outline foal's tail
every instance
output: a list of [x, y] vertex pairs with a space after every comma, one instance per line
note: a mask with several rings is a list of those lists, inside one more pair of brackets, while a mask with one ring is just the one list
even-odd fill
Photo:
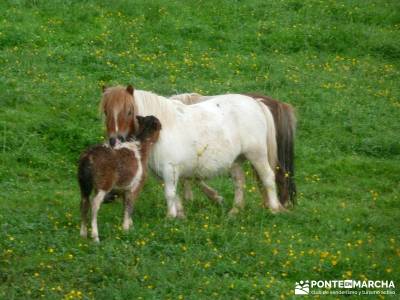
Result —
[[252, 97], [259, 100], [268, 107], [273, 116], [276, 132], [277, 151], [279, 164], [277, 165], [275, 174], [277, 187], [278, 187], [280, 202], [285, 206], [288, 202], [290, 203], [295, 204], [296, 186], [294, 178], [294, 142], [296, 126], [296, 119], [293, 107], [290, 105], [273, 99], [264, 95], [248, 94]]
[[93, 177], [91, 165], [90, 160], [88, 156], [84, 156], [80, 159], [78, 169], [78, 180], [80, 188], [82, 198], [87, 199], [89, 199], [89, 197], [92, 191], [93, 187]]

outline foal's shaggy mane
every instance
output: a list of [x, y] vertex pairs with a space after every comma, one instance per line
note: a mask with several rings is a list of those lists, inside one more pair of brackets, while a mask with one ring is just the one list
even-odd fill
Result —
[[196, 93], [182, 93], [184, 94], [179, 94], [173, 95], [168, 99], [177, 100], [187, 105], [197, 104], [198, 103], [212, 99], [212, 98], [216, 96], [204, 96], [200, 94]]

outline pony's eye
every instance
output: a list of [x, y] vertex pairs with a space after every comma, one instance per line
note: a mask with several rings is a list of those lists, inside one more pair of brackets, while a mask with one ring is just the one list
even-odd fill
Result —
[[132, 111], [129, 111], [128, 114], [128, 116], [131, 116], [132, 115]]

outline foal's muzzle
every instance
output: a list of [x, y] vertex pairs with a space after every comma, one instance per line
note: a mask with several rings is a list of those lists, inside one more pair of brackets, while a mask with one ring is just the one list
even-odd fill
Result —
[[113, 137], [109, 139], [109, 143], [112, 148], [115, 146], [116, 142], [116, 138], [113, 138]]
[[117, 138], [112, 137], [109, 139], [109, 143], [112, 148], [114, 148], [117, 143], [118, 142], [122, 143], [126, 141], [125, 137], [124, 137], [120, 135], [119, 134]]

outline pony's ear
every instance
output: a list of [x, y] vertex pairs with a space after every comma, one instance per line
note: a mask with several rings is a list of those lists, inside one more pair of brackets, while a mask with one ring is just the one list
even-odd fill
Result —
[[104, 85], [102, 85], [102, 92], [104, 93], [107, 89], [108, 88]]
[[134, 89], [132, 85], [128, 85], [126, 89], [126, 90], [129, 94], [133, 95], [134, 91]]

